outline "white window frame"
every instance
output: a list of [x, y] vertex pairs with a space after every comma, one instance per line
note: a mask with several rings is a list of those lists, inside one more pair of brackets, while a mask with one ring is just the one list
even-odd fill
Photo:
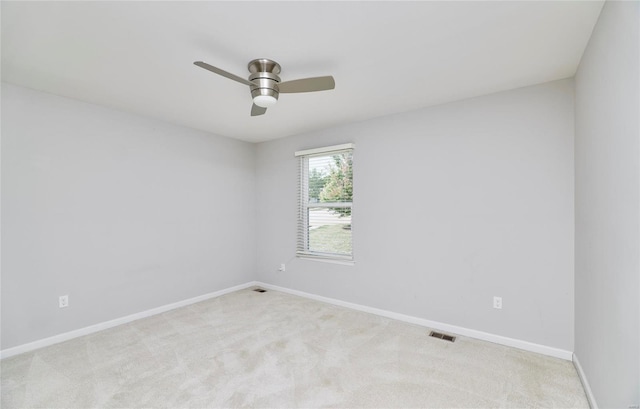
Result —
[[344, 144], [305, 150], [295, 152], [295, 156], [299, 158], [298, 169], [298, 176], [299, 180], [298, 187], [298, 232], [296, 257], [343, 264], [354, 264], [353, 249], [353, 198], [351, 203], [339, 202], [328, 202], [312, 203], [314, 208], [320, 207], [333, 208], [339, 207], [352, 209], [351, 218], [352, 216], [352, 248], [351, 255], [347, 255], [310, 251], [308, 247], [309, 241], [309, 229], [308, 210], [309, 206], [308, 165], [308, 158], [316, 156], [322, 156], [349, 151], [353, 154], [355, 148], [355, 144], [351, 143]]

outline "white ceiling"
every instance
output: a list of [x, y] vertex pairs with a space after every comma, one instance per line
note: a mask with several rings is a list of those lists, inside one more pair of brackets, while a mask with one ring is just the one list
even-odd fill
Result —
[[[573, 76], [602, 6], [602, 1], [466, 2], [48, 2], [2, 2], [2, 81], [124, 110], [242, 140], [257, 142], [504, 90]], [[334, 75], [336, 90], [304, 94], [282, 94], [278, 104], [261, 117], [250, 117], [251, 98], [247, 87], [192, 65], [198, 59], [244, 77], [249, 75], [245, 65], [253, 58], [271, 58], [282, 64], [282, 81], [313, 76]]]

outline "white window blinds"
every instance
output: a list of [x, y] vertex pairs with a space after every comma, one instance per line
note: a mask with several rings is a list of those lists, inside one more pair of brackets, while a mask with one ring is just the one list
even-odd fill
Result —
[[295, 153], [299, 160], [299, 188], [297, 256], [304, 257], [349, 261], [353, 261], [352, 240], [353, 183], [353, 143], [301, 151]]

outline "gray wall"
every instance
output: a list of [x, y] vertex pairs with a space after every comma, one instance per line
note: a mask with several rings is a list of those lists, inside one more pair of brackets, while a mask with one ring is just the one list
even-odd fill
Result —
[[640, 181], [639, 72], [639, 35], [640, 7], [638, 2], [606, 1], [576, 76], [576, 141], [575, 145], [576, 215], [575, 284], [576, 288], [575, 353], [586, 375], [599, 406], [627, 408], [640, 402], [640, 349], [639, 326], [640, 317], [639, 248], [640, 211], [639, 190]]
[[[255, 181], [253, 145], [77, 101], [3, 84], [2, 94], [2, 345], [3, 349], [254, 280]], [[58, 309], [58, 295], [70, 295], [70, 307]]]
[[[574, 264], [573, 251], [574, 218], [573, 149], [573, 81], [563, 80], [317, 132], [263, 143], [257, 149], [258, 250], [257, 255], [258, 277], [261, 281], [302, 291], [559, 348], [573, 351]], [[353, 234], [355, 266], [338, 265], [295, 258], [296, 222], [296, 162], [293, 151], [355, 141]], [[503, 296], [504, 310], [492, 309], [492, 296]], [[277, 272], [280, 262], [287, 262], [287, 272]]]

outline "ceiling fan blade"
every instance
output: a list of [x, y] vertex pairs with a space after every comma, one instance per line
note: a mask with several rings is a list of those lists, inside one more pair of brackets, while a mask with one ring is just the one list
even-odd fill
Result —
[[333, 76], [326, 76], [322, 77], [315, 77], [295, 80], [283, 82], [278, 84], [279, 93], [291, 93], [312, 92], [317, 91], [330, 90], [335, 88], [335, 82]]
[[194, 64], [200, 67], [215, 73], [222, 76], [233, 80], [246, 85], [252, 86], [256, 85], [246, 79], [243, 78], [206, 63], [199, 61], [194, 62]]
[[265, 114], [267, 110], [267, 108], [264, 108], [259, 106], [253, 103], [251, 111], [251, 116], [257, 116]]

